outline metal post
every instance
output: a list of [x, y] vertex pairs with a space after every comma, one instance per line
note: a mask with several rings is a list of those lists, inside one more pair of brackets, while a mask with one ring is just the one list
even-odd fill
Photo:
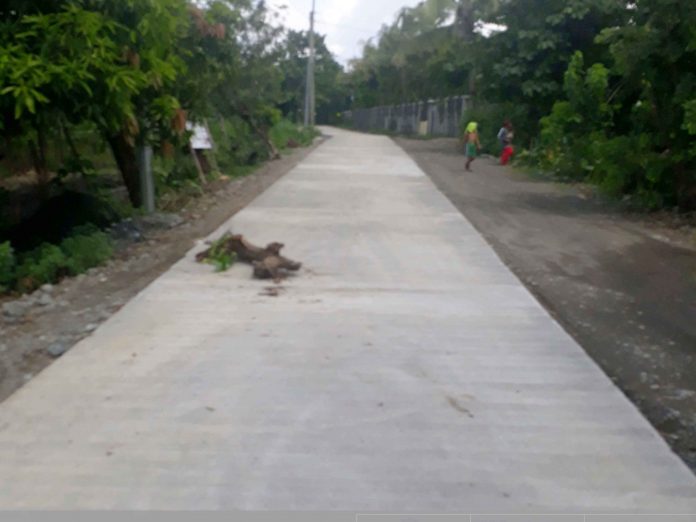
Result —
[[140, 179], [142, 198], [142, 207], [147, 213], [151, 213], [155, 212], [155, 191], [152, 167], [152, 161], [153, 151], [151, 146], [147, 145], [142, 145], [138, 147], [138, 164]]
[[310, 49], [307, 66], [307, 71], [304, 114], [304, 123], [305, 127], [314, 126], [315, 122], [315, 105], [316, 101], [315, 92], [315, 36], [314, 31], [315, 9], [315, 0], [312, 0], [312, 9], [310, 13], [310, 21], [309, 44]]

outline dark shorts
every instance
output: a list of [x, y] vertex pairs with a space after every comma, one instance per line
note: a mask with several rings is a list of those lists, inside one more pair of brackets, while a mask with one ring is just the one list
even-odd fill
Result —
[[477, 155], [477, 148], [475, 144], [473, 143], [467, 143], [466, 146], [466, 156], [468, 157], [475, 158]]

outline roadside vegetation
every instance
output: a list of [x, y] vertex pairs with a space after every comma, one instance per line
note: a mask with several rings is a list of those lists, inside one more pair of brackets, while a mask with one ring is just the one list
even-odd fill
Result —
[[480, 122], [483, 145], [489, 152], [497, 153], [495, 136], [505, 118], [514, 121], [519, 160], [565, 179], [593, 182], [611, 196], [630, 198], [645, 209], [674, 208], [689, 212], [696, 209], [696, 36], [696, 3], [680, 0], [424, 0], [416, 7], [403, 9], [393, 24], [383, 27], [377, 39], [366, 44], [362, 57], [354, 62], [346, 80], [354, 93], [356, 107], [387, 105], [452, 95], [471, 94], [474, 104], [466, 119]]
[[[287, 149], [310, 145], [317, 131], [300, 127], [308, 40], [306, 33], [285, 31], [265, 3], [254, 0], [215, 0], [203, 3], [186, 0], [9, 0], [0, 5], [0, 293], [27, 292], [107, 262], [114, 250], [108, 226], [139, 214], [142, 200], [137, 158], [138, 146], [151, 145], [154, 151], [153, 167], [159, 210], [176, 211], [217, 181], [247, 174], [257, 165], [277, 156]], [[321, 115], [335, 113], [346, 108], [333, 86], [342, 70], [319, 36], [317, 70], [317, 110]], [[186, 123], [206, 125], [214, 141], [214, 149], [194, 155], [189, 146], [191, 133]]]

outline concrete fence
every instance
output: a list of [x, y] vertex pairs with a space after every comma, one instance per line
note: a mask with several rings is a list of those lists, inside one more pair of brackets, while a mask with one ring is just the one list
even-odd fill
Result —
[[438, 100], [423, 101], [391, 106], [376, 107], [367, 109], [356, 109], [344, 113], [344, 120], [352, 125], [354, 129], [364, 131], [384, 131], [410, 135], [418, 134], [423, 135], [456, 137], [460, 135], [460, 124], [465, 111], [470, 107], [470, 96], [457, 96]]

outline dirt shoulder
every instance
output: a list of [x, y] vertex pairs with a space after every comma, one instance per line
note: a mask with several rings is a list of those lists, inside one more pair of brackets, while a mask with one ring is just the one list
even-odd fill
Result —
[[696, 470], [696, 254], [694, 228], [668, 226], [650, 217], [625, 215], [614, 204], [603, 202], [579, 187], [535, 180], [510, 168], [501, 168], [493, 160], [481, 159], [474, 163], [473, 172], [465, 172], [463, 159], [454, 140], [442, 139], [424, 141], [398, 138], [396, 142], [408, 152], [439, 188], [482, 234], [502, 259], [555, 317], [641, 410], [691, 468]]
[[19, 317], [9, 317], [0, 313], [0, 402], [49, 365], [59, 356], [89, 334], [189, 251], [198, 239], [211, 233], [292, 169], [314, 149], [316, 146], [304, 149], [297, 149], [277, 160], [265, 164], [250, 175], [211, 187], [205, 195], [192, 201], [180, 214], [184, 222], [172, 228], [156, 227], [144, 230], [144, 239], [118, 250], [117, 255], [105, 266], [39, 291], [31, 298], [32, 306]]

